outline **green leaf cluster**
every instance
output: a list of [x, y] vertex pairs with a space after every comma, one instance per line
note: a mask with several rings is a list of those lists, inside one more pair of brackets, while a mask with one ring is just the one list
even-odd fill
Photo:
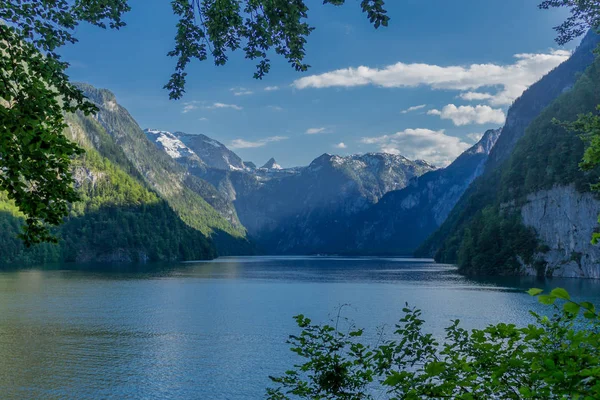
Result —
[[590, 400], [600, 398], [600, 317], [591, 303], [574, 301], [564, 289], [556, 288], [546, 295], [539, 289], [531, 289], [528, 294], [538, 297], [540, 303], [554, 308], [554, 315], [548, 317], [532, 312], [535, 322], [521, 328], [513, 324], [500, 323], [481, 329], [465, 330], [456, 319], [446, 329], [445, 339], [439, 340], [423, 330], [424, 322], [420, 310], [406, 306], [403, 310], [404, 316], [397, 325], [393, 339], [383, 340], [375, 345], [363, 344], [362, 330], [354, 329], [347, 334], [330, 325], [316, 325], [302, 315], [295, 318], [302, 333], [289, 337], [293, 352], [305, 360], [280, 377], [270, 377], [275, 386], [266, 390], [269, 399], [445, 399], [583, 399]]
[[68, 66], [57, 53], [58, 48], [68, 43], [76, 42], [73, 32], [81, 20], [100, 27], [118, 28], [124, 25], [120, 16], [129, 9], [125, 0], [79, 0], [75, 1], [57, 0], [40, 1], [34, 0], [10, 1], [0, 2], [0, 187], [27, 218], [21, 236], [27, 246], [44, 241], [57, 241], [50, 231], [49, 225], [58, 225], [68, 213], [68, 204], [77, 200], [77, 194], [72, 185], [70, 162], [76, 156], [81, 153], [81, 149], [63, 135], [65, 124], [63, 113], [81, 111], [87, 114], [94, 112], [96, 108], [85, 99], [82, 93], [70, 83], [65, 71]]
[[[179, 18], [175, 40], [175, 48], [167, 54], [177, 59], [175, 71], [165, 86], [169, 93], [171, 99], [180, 99], [185, 92], [186, 76], [186, 68], [193, 59], [203, 61], [212, 56], [216, 66], [227, 64], [228, 53], [242, 49], [247, 59], [258, 60], [253, 78], [261, 79], [268, 73], [271, 67], [270, 53], [274, 53], [284, 58], [296, 71], [306, 71], [310, 66], [304, 62], [307, 39], [314, 28], [306, 22], [308, 15], [308, 7], [304, 0], [228, 0], [224, 1], [204, 0], [172, 0], [173, 13]], [[389, 18], [386, 13], [384, 0], [361, 0], [361, 8], [375, 28], [388, 25]], [[345, 4], [346, 0], [324, 0], [322, 4], [330, 4], [338, 6]]]

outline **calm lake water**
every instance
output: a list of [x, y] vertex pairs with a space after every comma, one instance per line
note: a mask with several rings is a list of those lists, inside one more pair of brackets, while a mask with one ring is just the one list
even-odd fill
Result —
[[288, 335], [297, 332], [292, 316], [302, 313], [319, 322], [328, 322], [344, 303], [342, 315], [367, 329], [367, 339], [375, 340], [377, 326], [387, 326], [388, 333], [400, 316], [405, 301], [423, 309], [428, 331], [441, 335], [451, 319], [460, 318], [465, 327], [481, 327], [499, 321], [522, 323], [529, 321], [528, 309], [539, 309], [534, 299], [521, 292], [530, 287], [565, 287], [576, 297], [600, 303], [600, 282], [589, 280], [565, 280], [539, 281], [534, 278], [472, 280], [457, 275], [451, 266], [435, 264], [427, 260], [387, 258], [253, 257], [219, 259], [214, 261], [153, 267], [151, 272], [94, 269], [87, 271], [34, 269], [0, 273], [0, 392], [2, 398], [29, 399], [36, 398], [124, 398], [255, 399], [264, 398], [264, 388], [269, 385], [268, 376], [281, 373], [293, 365], [295, 359], [285, 342]]

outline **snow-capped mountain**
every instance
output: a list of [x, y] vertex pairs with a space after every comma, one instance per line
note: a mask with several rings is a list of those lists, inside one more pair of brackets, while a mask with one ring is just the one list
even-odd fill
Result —
[[202, 134], [189, 134], [182, 132], [175, 132], [174, 135], [189, 148], [194, 151], [197, 156], [210, 168], [229, 171], [243, 170], [246, 168], [241, 158], [220, 142]]
[[278, 164], [274, 158], [269, 159], [261, 168], [261, 169], [276, 170], [282, 170], [283, 168]]
[[161, 149], [165, 151], [170, 156], [175, 159], [182, 158], [193, 158], [198, 156], [176, 136], [171, 132], [153, 129], [145, 129], [144, 131], [145, 135]]

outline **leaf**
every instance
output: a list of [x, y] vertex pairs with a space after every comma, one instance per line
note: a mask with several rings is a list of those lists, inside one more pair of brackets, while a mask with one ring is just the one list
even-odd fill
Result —
[[358, 329], [360, 330], [353, 331], [349, 333], [349, 336], [352, 337], [357, 337], [362, 336], [363, 332], [363, 329]]
[[590, 311], [585, 311], [584, 314], [583, 314], [586, 319], [593, 319], [597, 317], [598, 316], [594, 313]]
[[554, 304], [556, 297], [552, 295], [540, 295], [538, 298], [538, 300], [541, 304], [550, 305]]
[[594, 304], [593, 304], [589, 302], [582, 302], [581, 305], [584, 309], [588, 310], [593, 313], [595, 312], [595, 308]]
[[536, 288], [532, 288], [527, 291], [527, 293], [531, 296], [536, 296], [542, 293], [543, 291], [542, 289]]
[[572, 302], [568, 302], [564, 304], [563, 309], [565, 312], [576, 315], [577, 314], [579, 313], [580, 309], [580, 305], [576, 303]]
[[430, 375], [435, 376], [436, 376], [440, 374], [445, 371], [446, 367], [445, 363], [441, 362], [432, 362], [425, 367], [425, 372]]
[[570, 300], [570, 298], [569, 294], [565, 289], [561, 288], [554, 288], [550, 293], [550, 295], [566, 300]]
[[389, 386], [395, 386], [399, 384], [402, 381], [403, 377], [402, 375], [396, 372], [394, 372], [384, 380], [383, 384]]

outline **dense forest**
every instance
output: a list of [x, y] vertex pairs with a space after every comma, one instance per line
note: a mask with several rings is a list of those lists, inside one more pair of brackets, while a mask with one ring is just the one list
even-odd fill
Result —
[[3, 263], [49, 263], [65, 261], [87, 262], [92, 261], [119, 261], [123, 262], [213, 258], [216, 252], [210, 240], [201, 232], [185, 224], [164, 200], [140, 182], [94, 150], [89, 149], [74, 162], [73, 169], [78, 185], [77, 190], [81, 198], [80, 202], [72, 204], [69, 217], [56, 230], [60, 244], [43, 243], [27, 248], [18, 237], [24, 218], [5, 194], [0, 194], [0, 225], [2, 233], [0, 240], [0, 251]]

